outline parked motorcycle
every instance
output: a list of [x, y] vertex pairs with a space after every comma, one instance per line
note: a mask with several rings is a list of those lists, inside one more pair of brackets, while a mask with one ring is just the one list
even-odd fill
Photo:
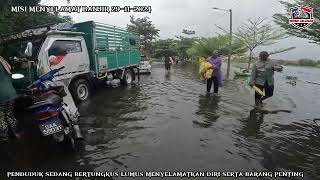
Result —
[[[35, 81], [27, 88], [28, 95], [32, 95], [32, 105], [28, 108], [32, 113], [33, 119], [37, 121], [37, 124], [43, 136], [51, 138], [55, 141], [62, 144], [66, 148], [69, 150], [76, 151], [77, 149], [77, 142], [83, 138], [78, 124], [79, 114], [71, 95], [67, 87], [61, 82], [51, 82], [55, 74], [65, 67], [60, 67], [62, 68], [52, 70], [45, 74], [41, 76]], [[17, 79], [17, 75], [12, 75], [16, 77]]]

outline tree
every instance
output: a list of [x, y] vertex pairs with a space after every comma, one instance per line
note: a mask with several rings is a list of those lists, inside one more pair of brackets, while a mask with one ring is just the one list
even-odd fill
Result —
[[[208, 38], [202, 38], [198, 40], [193, 43], [192, 47], [187, 50], [187, 54], [194, 57], [202, 56], [205, 57], [211, 56], [213, 54], [224, 55], [228, 55], [229, 49], [229, 35], [219, 35], [219, 36]], [[242, 42], [236, 39], [235, 39], [232, 44], [232, 54], [241, 54], [246, 52], [246, 48]]]
[[167, 53], [168, 54], [171, 56], [179, 56], [180, 59], [184, 60], [189, 58], [190, 57], [187, 52], [188, 49], [192, 47], [193, 43], [198, 39], [196, 38], [189, 38], [181, 36], [176, 36], [176, 39], [172, 39], [158, 40], [152, 43], [153, 49], [153, 57], [157, 58], [161, 57], [165, 54]]
[[172, 39], [167, 39], [163, 40], [158, 40], [152, 43], [153, 48], [154, 50], [152, 54], [154, 58], [160, 58], [164, 56], [164, 54], [169, 54], [171, 56], [177, 55], [176, 51], [174, 51], [174, 47], [176, 42]]
[[152, 51], [152, 40], [153, 40], [157, 37], [159, 37], [159, 32], [160, 30], [155, 27], [149, 19], [149, 17], [139, 18], [135, 19], [135, 17], [134, 16], [130, 16], [130, 25], [127, 25], [127, 30], [130, 31], [138, 32], [142, 36], [141, 40], [142, 50], [147, 56], [150, 56]]
[[274, 27], [270, 24], [265, 22], [265, 18], [258, 17], [260, 18], [253, 19], [249, 19], [238, 28], [238, 32], [235, 33], [235, 38], [244, 43], [246, 47], [249, 51], [249, 55], [248, 70], [250, 67], [252, 58], [252, 54], [254, 49], [259, 46], [265, 46], [273, 44], [278, 40], [285, 37], [285, 33], [280, 31]]
[[[296, 1], [292, 3], [281, 1], [280, 2], [285, 8], [288, 12], [285, 14], [280, 14], [278, 13], [273, 16], [275, 23], [276, 23], [286, 30], [289, 34], [297, 37], [309, 39], [311, 43], [313, 43], [320, 44], [320, 23], [318, 23], [320, 18], [320, 1], [318, 0], [294, 0]], [[289, 24], [289, 20], [290, 14], [289, 15], [290, 9], [290, 8], [299, 5], [307, 5], [313, 8], [313, 15], [316, 22], [311, 24], [311, 26], [307, 29], [300, 30]]]
[[41, 0], [31, 0], [27, 1], [17, 0], [4, 0], [0, 7], [0, 34], [4, 34], [16, 32], [20, 32], [26, 29], [34, 28], [36, 26], [42, 25], [44, 24], [59, 23], [68, 21], [69, 23], [72, 19], [68, 16], [57, 16], [51, 13], [35, 13], [29, 12], [17, 13], [11, 12], [11, 6], [35, 6], [39, 5], [40, 1]]
[[180, 58], [183, 60], [184, 60], [190, 57], [187, 52], [188, 49], [192, 47], [193, 43], [198, 39], [196, 38], [189, 38], [181, 36], [176, 36], [177, 40], [174, 43], [174, 47], [173, 45], [174, 50], [179, 57]]

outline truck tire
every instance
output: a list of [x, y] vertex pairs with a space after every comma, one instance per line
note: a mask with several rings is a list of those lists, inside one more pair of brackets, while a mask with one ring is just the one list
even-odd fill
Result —
[[78, 79], [73, 83], [71, 87], [72, 87], [71, 91], [73, 98], [76, 103], [80, 103], [87, 100], [89, 97], [91, 93], [91, 89], [90, 85], [88, 81], [84, 79]]
[[132, 70], [128, 68], [127, 69], [126, 68], [123, 76], [123, 79], [120, 80], [122, 85], [126, 85], [130, 84], [134, 81], [135, 77], [135, 76]]

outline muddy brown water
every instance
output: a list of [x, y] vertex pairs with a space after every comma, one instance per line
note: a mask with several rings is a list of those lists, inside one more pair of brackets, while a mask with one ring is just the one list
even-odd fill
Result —
[[[197, 68], [189, 64], [181, 64], [174, 66], [170, 75], [165, 75], [163, 65], [154, 63], [151, 75], [142, 75], [140, 83], [132, 86], [99, 90], [88, 102], [82, 103], [79, 107], [82, 116], [81, 123], [81, 128], [85, 137], [83, 147], [79, 152], [72, 154], [63, 152], [49, 145], [36, 136], [31, 136], [20, 142], [1, 149], [11, 153], [2, 153], [1, 167], [3, 171], [10, 170], [75, 171], [243, 171], [300, 171], [304, 172], [305, 179], [320, 179], [320, 134], [316, 125], [313, 120], [320, 117], [319, 109], [320, 105], [320, 86], [303, 82], [308, 81], [320, 83], [320, 69], [314, 69], [286, 67], [283, 73], [277, 73], [275, 77], [276, 81], [274, 97], [266, 101], [267, 105], [261, 111], [253, 108], [253, 91], [244, 83], [245, 79], [241, 78], [226, 82], [220, 90], [220, 96], [207, 96], [205, 92], [205, 85], [200, 82], [197, 77]], [[298, 76], [299, 80], [295, 86], [286, 82], [285, 75]]]

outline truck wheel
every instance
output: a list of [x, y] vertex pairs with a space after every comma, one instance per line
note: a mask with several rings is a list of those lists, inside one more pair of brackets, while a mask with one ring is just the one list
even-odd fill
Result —
[[127, 85], [132, 83], [134, 79], [135, 79], [134, 74], [131, 69], [125, 69], [124, 75], [122, 80], [121, 78], [121, 84], [123, 85]]
[[79, 79], [75, 81], [72, 86], [72, 90], [71, 90], [74, 100], [78, 103], [82, 102], [88, 99], [90, 95], [90, 85], [88, 81], [84, 79]]

